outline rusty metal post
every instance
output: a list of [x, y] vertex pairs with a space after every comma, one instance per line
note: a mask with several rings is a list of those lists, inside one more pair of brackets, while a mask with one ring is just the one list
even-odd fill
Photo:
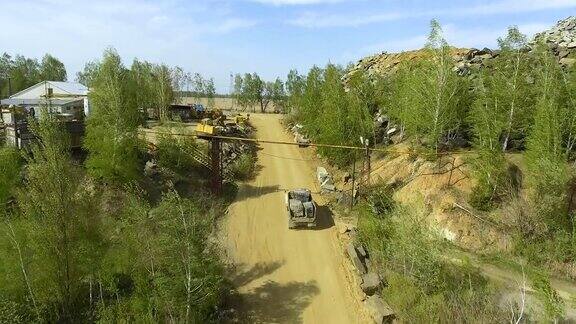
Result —
[[367, 182], [366, 186], [368, 189], [371, 185], [370, 181], [371, 175], [371, 168], [370, 153], [370, 149], [368, 140], [367, 139], [365, 143], [366, 149], [366, 160], [367, 178]]
[[222, 167], [221, 158], [221, 139], [215, 138], [210, 139], [211, 145], [211, 154], [212, 176], [211, 184], [212, 192], [216, 195], [220, 195], [222, 188], [222, 178], [221, 165]]
[[353, 163], [352, 180], [352, 187], [351, 196], [350, 211], [353, 208], [355, 200], [355, 187], [356, 183], [355, 179], [356, 175], [355, 176], [356, 170], [356, 151], [354, 151]]

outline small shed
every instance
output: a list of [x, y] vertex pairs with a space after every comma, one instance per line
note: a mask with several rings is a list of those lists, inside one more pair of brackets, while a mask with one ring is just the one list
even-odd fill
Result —
[[47, 109], [48, 113], [57, 115], [71, 136], [71, 147], [80, 147], [81, 143], [81, 138], [84, 133], [84, 119], [89, 114], [90, 110], [88, 99], [88, 88], [79, 83], [55, 81], [44, 81], [21, 91], [5, 99], [0, 100], [1, 114], [2, 119], [5, 129], [6, 142], [20, 148], [26, 147], [35, 137], [28, 129], [28, 117], [38, 118], [44, 110], [43, 107]]
[[[89, 106], [87, 98], [88, 92], [88, 88], [80, 83], [55, 81], [44, 81], [37, 84], [10, 96], [9, 98], [0, 100], [0, 105], [6, 107], [19, 107], [23, 108], [32, 116], [37, 117], [40, 112], [42, 107], [47, 107], [50, 112], [70, 117], [70, 119], [83, 120], [89, 113]], [[6, 123], [10, 123], [10, 121], [3, 120]]]

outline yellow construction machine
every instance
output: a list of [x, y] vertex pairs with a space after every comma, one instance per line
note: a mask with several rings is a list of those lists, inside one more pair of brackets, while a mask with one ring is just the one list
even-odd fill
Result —
[[215, 127], [212, 123], [212, 120], [209, 118], [205, 118], [200, 121], [200, 122], [196, 127], [196, 132], [211, 135], [215, 135]]

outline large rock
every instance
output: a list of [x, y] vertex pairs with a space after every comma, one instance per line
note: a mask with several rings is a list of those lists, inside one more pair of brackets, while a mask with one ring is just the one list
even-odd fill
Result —
[[560, 60], [560, 64], [564, 66], [570, 67], [572, 66], [576, 63], [576, 59], [572, 58], [563, 58]]
[[333, 181], [331, 177], [325, 168], [321, 167], [317, 167], [317, 178], [319, 183], [322, 190], [323, 191], [335, 191], [336, 187], [334, 186]]
[[362, 276], [362, 281], [361, 288], [363, 292], [370, 296], [373, 295], [380, 290], [381, 286], [381, 280], [378, 274], [374, 272], [368, 272]]
[[394, 321], [395, 316], [393, 311], [389, 305], [378, 295], [374, 295], [368, 297], [364, 303], [370, 315], [377, 324], [390, 323]]
[[361, 275], [366, 274], [367, 270], [365, 265], [363, 262], [361, 257], [355, 247], [353, 243], [349, 243], [347, 247], [347, 253], [354, 266]]
[[158, 170], [157, 165], [155, 162], [151, 161], [147, 161], [145, 164], [144, 171], [145, 175], [149, 176], [153, 176], [157, 174], [158, 174]]

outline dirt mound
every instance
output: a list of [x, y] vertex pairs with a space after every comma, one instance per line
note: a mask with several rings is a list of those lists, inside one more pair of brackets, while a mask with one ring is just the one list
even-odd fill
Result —
[[[376, 75], [388, 75], [393, 73], [397, 70], [398, 66], [401, 62], [406, 62], [429, 58], [431, 53], [423, 48], [418, 50], [414, 50], [397, 53], [389, 53], [385, 52], [360, 59], [355, 66], [351, 68], [349, 72], [344, 76], [343, 81], [347, 82], [352, 76], [360, 71], [367, 73], [369, 76]], [[451, 48], [451, 53], [455, 59], [458, 59], [465, 56], [471, 50], [464, 48]]]
[[[540, 40], [544, 40], [563, 66], [572, 66], [576, 61], [576, 17], [572, 16], [561, 20], [553, 27], [536, 35], [526, 50], [530, 51], [534, 49], [536, 43]], [[397, 70], [400, 63], [423, 59], [429, 57], [430, 53], [424, 49], [395, 53], [390, 53], [384, 52], [361, 59], [357, 62], [343, 78], [343, 82], [347, 83], [353, 75], [359, 72], [363, 72], [370, 76], [386, 76], [392, 74]], [[470, 75], [470, 67], [480, 67], [485, 66], [486, 60], [490, 60], [499, 55], [499, 51], [486, 48], [480, 50], [472, 48], [473, 49], [451, 47], [451, 54], [456, 62], [455, 69], [459, 75]]]

